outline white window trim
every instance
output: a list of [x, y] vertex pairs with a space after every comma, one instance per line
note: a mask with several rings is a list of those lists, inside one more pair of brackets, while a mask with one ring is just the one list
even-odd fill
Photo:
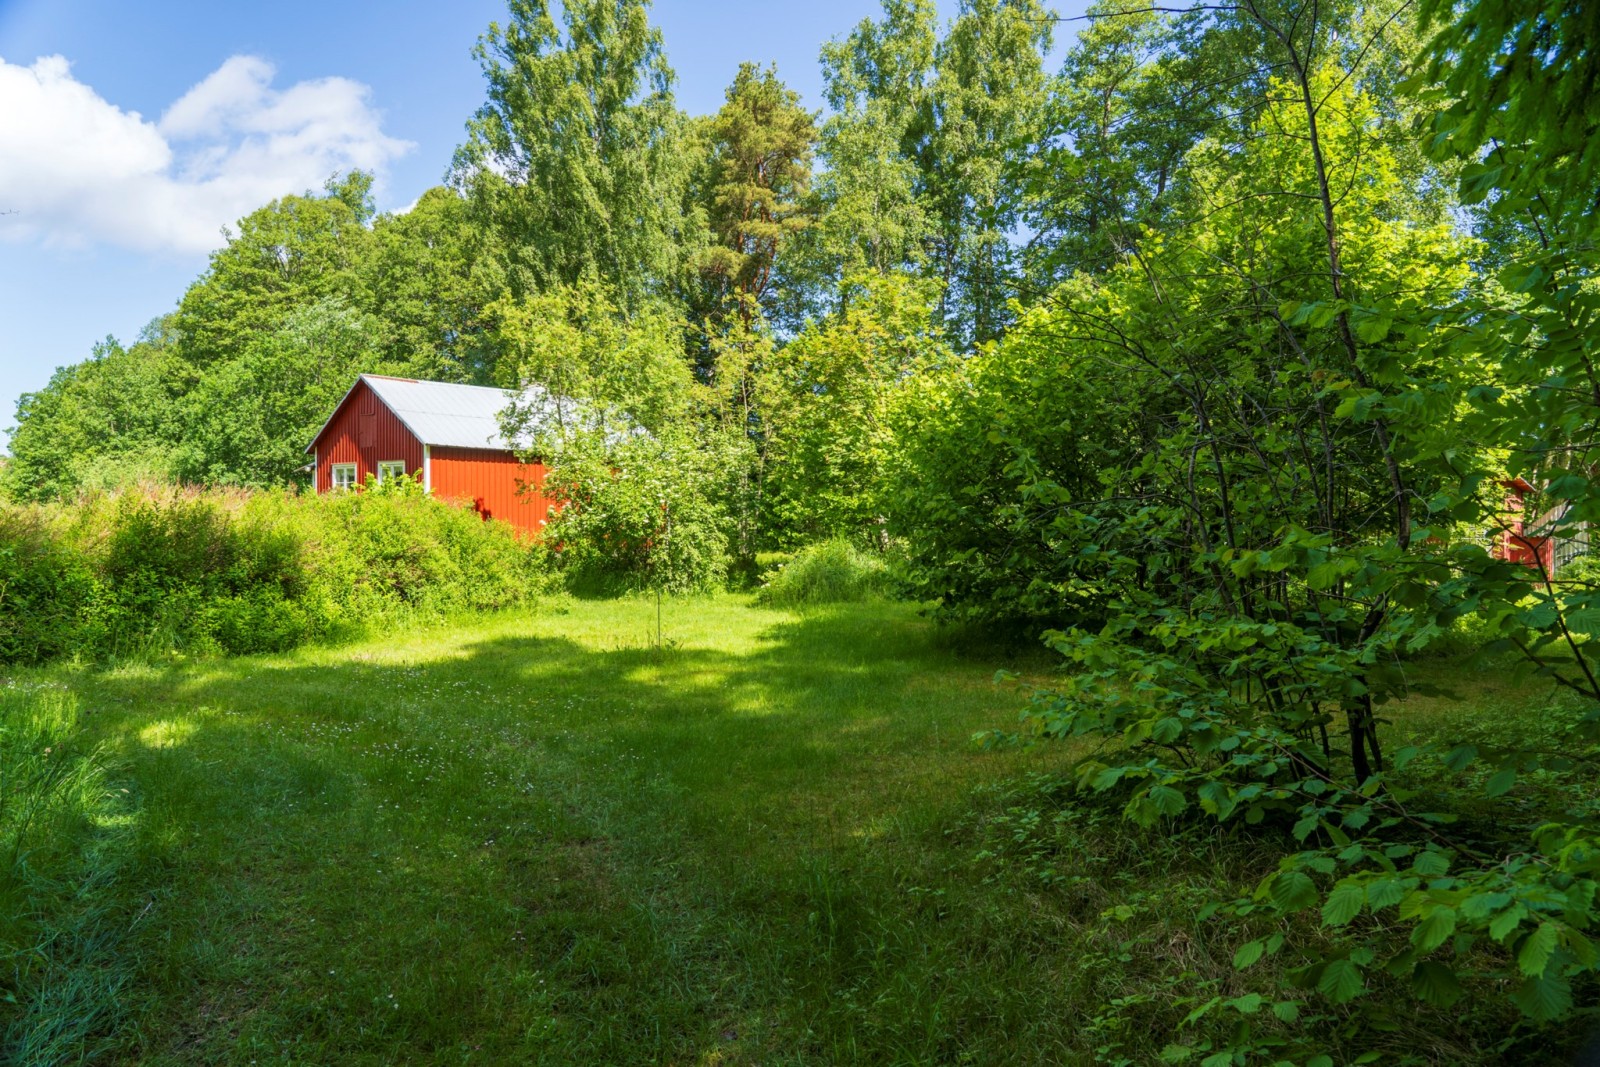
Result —
[[423, 449], [423, 484], [425, 492], [431, 493], [431, 446], [424, 444]]
[[[356, 487], [357, 463], [335, 463], [330, 465], [330, 488], [335, 491], [352, 489]], [[349, 470], [349, 483], [341, 484], [339, 478], [340, 472]]]
[[380, 461], [377, 465], [377, 480], [381, 485], [389, 476], [402, 477], [406, 474], [404, 460], [391, 460], [389, 461]]

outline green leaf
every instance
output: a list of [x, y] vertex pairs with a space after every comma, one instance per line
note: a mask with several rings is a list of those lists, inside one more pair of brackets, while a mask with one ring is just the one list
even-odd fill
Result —
[[1273, 1014], [1281, 1021], [1287, 1023], [1293, 1023], [1299, 1016], [1299, 1003], [1294, 1001], [1280, 1001], [1274, 1003], [1271, 1009]]
[[1514, 786], [1517, 776], [1517, 771], [1515, 767], [1503, 767], [1488, 780], [1485, 789], [1486, 796], [1497, 797], [1506, 793]]
[[1345, 305], [1341, 302], [1323, 302], [1312, 305], [1307, 321], [1311, 327], [1318, 328], [1325, 327], [1333, 321], [1341, 311], [1345, 310]]
[[1412, 865], [1412, 869], [1419, 875], [1426, 878], [1443, 876], [1448, 871], [1449, 861], [1447, 857], [1440, 853], [1432, 851], [1425, 851], [1418, 854]]
[[1392, 316], [1381, 314], [1369, 314], [1361, 317], [1356, 326], [1356, 332], [1360, 340], [1367, 343], [1377, 343], [1382, 341], [1388, 334], [1394, 325]]
[[1365, 985], [1359, 968], [1349, 959], [1335, 959], [1328, 963], [1317, 983], [1318, 990], [1334, 1004], [1341, 1004], [1353, 999], [1365, 991]]
[[1233, 965], [1238, 970], [1246, 969], [1260, 959], [1264, 953], [1263, 941], [1255, 940], [1246, 943], [1237, 950], [1233, 959]]
[[1412, 976], [1412, 988], [1419, 998], [1436, 1007], [1448, 1008], [1464, 994], [1453, 969], [1434, 961], [1422, 961], [1417, 964]]
[[1405, 894], [1405, 887], [1401, 881], [1395, 878], [1381, 878], [1368, 884], [1366, 891], [1368, 907], [1374, 913], [1382, 908], [1398, 904]]
[[1232, 812], [1235, 807], [1230, 787], [1225, 783], [1217, 781], [1208, 781], [1200, 786], [1197, 792], [1202, 809], [1221, 820], [1225, 820]]
[[1462, 917], [1475, 921], [1482, 921], [1490, 915], [1503, 909], [1512, 903], [1511, 895], [1501, 892], [1476, 893], [1462, 902], [1459, 909]]
[[1497, 942], [1504, 942], [1508, 935], [1518, 928], [1522, 920], [1527, 914], [1526, 908], [1519, 903], [1514, 905], [1496, 917], [1489, 925], [1490, 936]]
[[1516, 957], [1519, 970], [1526, 976], [1533, 977], [1544, 974], [1551, 956], [1557, 945], [1559, 931], [1555, 924], [1547, 921], [1542, 923], [1522, 941]]
[[1455, 930], [1457, 917], [1454, 909], [1446, 906], [1437, 906], [1428, 915], [1412, 932], [1411, 943], [1422, 953], [1431, 952], [1446, 940]]
[[1568, 612], [1565, 617], [1565, 621], [1569, 630], [1586, 635], [1593, 636], [1600, 633], [1600, 607], [1586, 607], [1581, 609]]
[[1255, 1014], [1259, 1011], [1263, 1003], [1263, 997], [1257, 993], [1249, 993], [1233, 999], [1226, 1002], [1228, 1006], [1243, 1014]]
[[1107, 767], [1098, 772], [1091, 782], [1090, 787], [1097, 792], [1103, 791], [1112, 787], [1126, 774], [1126, 768], [1120, 767]]
[[1361, 885], [1342, 882], [1334, 888], [1324, 903], [1322, 911], [1324, 925], [1337, 926], [1347, 925], [1360, 911], [1367, 896]]
[[1476, 746], [1469, 744], [1463, 744], [1455, 747], [1445, 754], [1443, 761], [1450, 770], [1458, 772], [1462, 770], [1478, 757]]
[[1536, 1021], [1549, 1021], [1559, 1017], [1571, 1009], [1572, 1001], [1570, 982], [1559, 975], [1524, 979], [1512, 993], [1512, 999], [1525, 1014]]
[[1271, 885], [1270, 892], [1271, 898], [1281, 910], [1290, 912], [1300, 910], [1312, 905], [1316, 898], [1316, 888], [1311, 879], [1301, 871], [1285, 871], [1276, 875]]
[[1187, 800], [1181, 792], [1169, 786], [1157, 785], [1149, 790], [1148, 797], [1154, 804], [1157, 811], [1162, 815], [1173, 816], [1180, 814], [1187, 805]]
[[1183, 727], [1182, 720], [1169, 716], [1156, 723], [1151, 732], [1151, 739], [1155, 742], [1161, 744], [1169, 744], [1181, 736]]
[[1305, 1067], [1334, 1067], [1334, 1062], [1331, 1057], [1324, 1054], [1319, 1054], [1312, 1057], [1306, 1061]]
[[1356, 567], [1354, 561], [1346, 559], [1333, 559], [1314, 565], [1307, 573], [1306, 581], [1311, 588], [1320, 590], [1330, 587], [1341, 577], [1354, 571]]
[[1504, 269], [1500, 274], [1501, 283], [1510, 291], [1520, 293], [1530, 292], [1538, 287], [1549, 276], [1545, 266], [1538, 264], [1516, 263]]

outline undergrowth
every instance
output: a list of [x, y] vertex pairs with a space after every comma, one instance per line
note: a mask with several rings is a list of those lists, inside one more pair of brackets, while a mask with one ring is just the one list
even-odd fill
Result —
[[70, 503], [0, 507], [0, 663], [33, 664], [67, 656], [96, 660], [137, 658], [170, 652], [205, 655], [278, 652], [352, 628], [529, 604], [555, 583], [543, 552], [504, 523], [482, 521], [469, 510], [426, 496], [405, 478], [363, 492], [312, 496], [286, 492], [205, 491], [152, 486], [86, 495]]
[[[1279, 949], [1287, 939], [1309, 951], [1337, 956], [1351, 949], [1309, 916], [1285, 917], [1263, 909], [1251, 916], [1223, 918], [1215, 902], [1250, 897], [1263, 871], [1294, 852], [1287, 825], [1218, 828], [1175, 818], [1145, 829], [1127, 822], [1119, 805], [1078, 791], [1070, 778], [1053, 772], [978, 790], [972, 812], [953, 834], [974, 849], [974, 861], [989, 883], [1034, 892], [1058, 910], [1069, 973], [1065, 979], [1071, 1002], [1084, 1006], [1083, 1030], [1093, 1038], [1092, 1061], [1122, 1067], [1141, 1063], [1212, 1064], [1287, 1062], [1325, 1067], [1335, 1063], [1442, 1064], [1557, 1061], [1573, 1035], [1521, 1025], [1514, 1007], [1481, 989], [1468, 1012], [1415, 1003], [1405, 983], [1377, 971], [1366, 1010], [1328, 1002]], [[1260, 962], [1247, 970], [1235, 964], [1254, 955]], [[1241, 1046], [1252, 1050], [1246, 1060], [1235, 1059]]]
[[768, 575], [757, 595], [758, 602], [775, 607], [795, 608], [813, 605], [860, 602], [886, 594], [890, 585], [890, 571], [881, 555], [861, 550], [846, 540], [830, 540], [803, 549]]

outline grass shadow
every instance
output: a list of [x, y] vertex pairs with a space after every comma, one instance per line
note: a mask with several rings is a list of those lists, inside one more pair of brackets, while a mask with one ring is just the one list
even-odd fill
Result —
[[[127, 1058], [149, 1062], [580, 1062], [837, 1060], [842, 1050], [912, 1040], [929, 1053], [958, 1039], [939, 1023], [951, 995], [912, 995], [912, 987], [973, 948], [965, 927], [936, 953], [920, 924], [927, 898], [905, 890], [946, 881], [952, 857], [939, 842], [974, 784], [1037, 762], [1032, 754], [975, 755], [966, 740], [974, 729], [1009, 722], [1017, 697], [993, 686], [988, 669], [957, 662], [929, 645], [929, 624], [907, 609], [876, 604], [794, 616], [723, 599], [672, 602], [667, 648], [646, 647], [641, 603], [575, 604], [566, 618], [506, 618], [472, 631], [426, 632], [343, 649], [74, 677], [100, 737], [131, 767], [145, 811], [142, 852], [170, 884], [168, 900], [143, 937], [143, 1037]], [[839, 1007], [867, 989], [900, 991], [896, 1010]], [[818, 1032], [814, 1022], [830, 1014], [856, 1022]]]

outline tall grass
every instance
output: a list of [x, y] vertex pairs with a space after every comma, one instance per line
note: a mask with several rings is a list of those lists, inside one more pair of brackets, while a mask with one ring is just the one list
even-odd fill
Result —
[[484, 522], [466, 509], [433, 499], [403, 480], [368, 492], [323, 496], [148, 486], [86, 495], [71, 503], [0, 507], [0, 663], [36, 663], [71, 655], [103, 660], [171, 652], [232, 654], [281, 651], [347, 629], [418, 615], [429, 618], [529, 603], [551, 583], [542, 552], [505, 523]]
[[768, 576], [758, 593], [758, 602], [775, 607], [797, 608], [814, 605], [861, 602], [886, 593], [891, 582], [888, 567], [881, 556], [861, 550], [846, 540], [832, 540], [805, 548]]
[[133, 923], [130, 900], [118, 884], [126, 869], [130, 823], [123, 794], [108, 785], [99, 751], [76, 743], [78, 703], [65, 689], [12, 683], [0, 689], [0, 1061], [20, 1066], [88, 1062], [112, 1043], [121, 1020], [119, 1003], [128, 979], [128, 962], [120, 952]]

